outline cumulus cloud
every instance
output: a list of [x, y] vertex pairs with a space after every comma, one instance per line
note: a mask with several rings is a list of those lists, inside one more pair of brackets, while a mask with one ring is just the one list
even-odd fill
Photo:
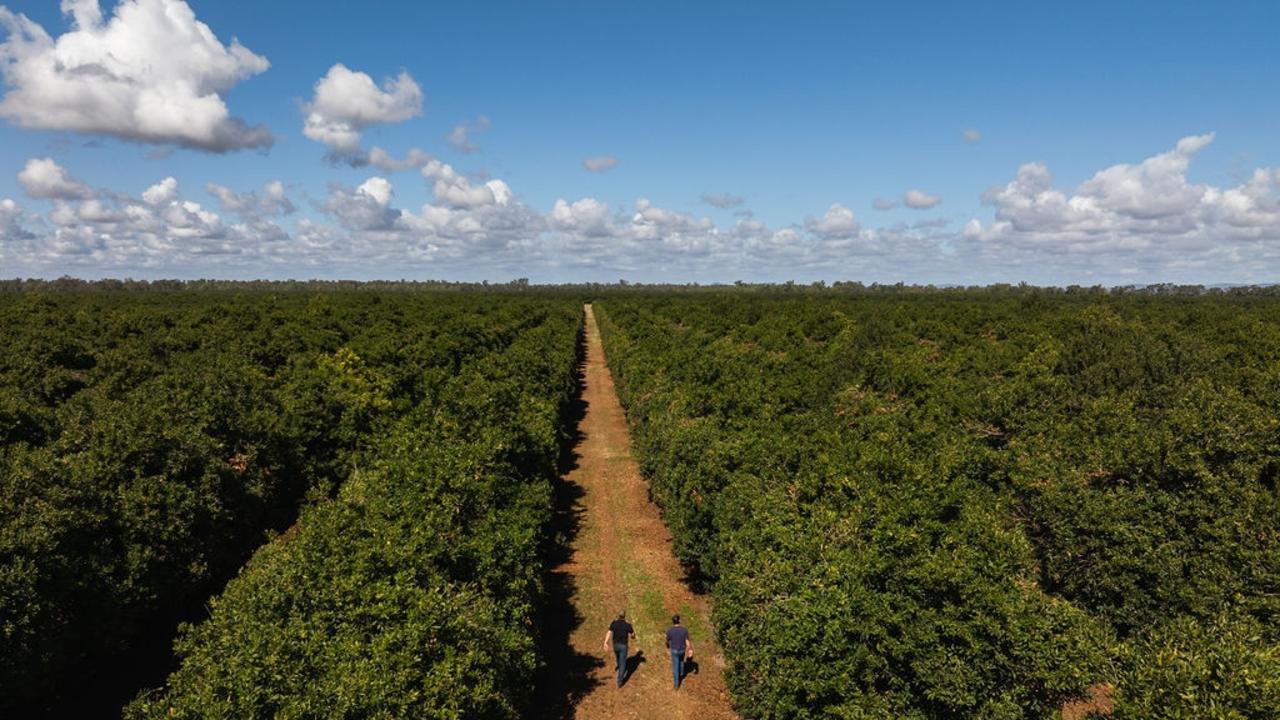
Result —
[[582, 162], [583, 168], [591, 172], [602, 173], [615, 167], [619, 161], [614, 155], [602, 155], [585, 158]]
[[671, 269], [697, 267], [729, 261], [733, 237], [720, 231], [710, 219], [659, 207], [646, 198], [637, 199], [630, 214], [611, 215], [607, 205], [593, 198], [585, 198], [572, 203], [559, 199], [548, 216], [547, 225], [552, 234], [548, 245], [557, 252], [558, 261], [585, 267], [609, 267], [627, 271], [643, 270], [647, 264]]
[[556, 230], [572, 233], [577, 233], [587, 237], [603, 237], [613, 234], [609, 222], [609, 210], [608, 205], [593, 198], [584, 198], [571, 203], [559, 198], [555, 203], [549, 217], [550, 226]]
[[0, 47], [0, 71], [9, 90], [0, 101], [0, 116], [28, 129], [71, 131], [112, 136], [128, 141], [172, 145], [220, 153], [235, 150], [270, 146], [274, 140], [264, 125], [252, 126], [230, 115], [223, 96], [240, 81], [265, 71], [270, 63], [234, 40], [225, 47], [183, 0], [121, 0], [109, 21], [104, 22], [99, 4], [94, 0], [63, 0], [62, 11], [72, 18], [73, 29], [54, 39], [43, 27], [27, 18], [0, 6], [0, 24], [9, 34]]
[[931, 195], [917, 189], [912, 189], [903, 194], [903, 203], [908, 207], [914, 209], [928, 209], [938, 205], [941, 201], [941, 197], [936, 195]]
[[810, 218], [805, 225], [812, 233], [825, 239], [854, 237], [859, 233], [861, 227], [852, 210], [838, 203], [833, 203], [821, 218], [816, 219]]
[[421, 89], [407, 71], [402, 71], [398, 77], [385, 79], [380, 88], [367, 73], [353, 71], [338, 62], [315, 84], [313, 100], [305, 107], [306, 115], [303, 131], [306, 137], [326, 145], [334, 156], [361, 156], [362, 130], [373, 124], [400, 122], [421, 114], [423, 97]]
[[146, 189], [141, 196], [144, 202], [152, 206], [166, 205], [174, 201], [177, 197], [177, 180], [172, 177], [167, 177]]
[[1008, 184], [989, 189], [982, 199], [995, 208], [995, 221], [984, 227], [976, 221], [965, 227], [965, 236], [979, 241], [988, 249], [1020, 250], [1039, 254], [1088, 256], [1109, 255], [1132, 258], [1133, 267], [1192, 262], [1194, 257], [1227, 259], [1231, 265], [1252, 256], [1255, 271], [1262, 259], [1275, 257], [1268, 243], [1280, 243], [1280, 173], [1270, 169], [1257, 169], [1249, 179], [1237, 187], [1221, 188], [1189, 182], [1186, 173], [1194, 156], [1213, 141], [1213, 132], [1181, 139], [1174, 148], [1134, 164], [1121, 164], [1103, 169], [1071, 191], [1055, 188], [1052, 176], [1044, 163], [1025, 163]]
[[897, 202], [893, 200], [880, 198], [876, 198], [872, 204], [873, 209], [880, 211], [886, 211], [891, 210], [897, 207]]
[[353, 230], [392, 230], [401, 215], [401, 211], [390, 206], [395, 193], [392, 184], [384, 178], [375, 176], [370, 178], [353, 190], [338, 186], [331, 186], [329, 194], [324, 204], [324, 209], [340, 221], [343, 227]]
[[86, 199], [93, 197], [95, 193], [88, 185], [74, 178], [51, 158], [30, 159], [16, 177], [28, 196], [39, 199], [58, 199], [63, 200]]
[[730, 194], [703, 194], [700, 199], [705, 203], [714, 207], [722, 209], [728, 209], [741, 206], [746, 201], [742, 197]]
[[976, 129], [970, 128], [962, 131], [962, 136], [965, 142], [971, 144], [975, 144], [980, 143], [983, 137], [981, 132]]
[[504, 181], [495, 179], [479, 185], [472, 185], [468, 179], [458, 173], [451, 165], [443, 163], [438, 160], [431, 160], [422, 168], [422, 175], [432, 182], [433, 196], [438, 200], [455, 207], [470, 207], [486, 205], [505, 205], [511, 203], [512, 193]]
[[1118, 165], [1102, 170], [1079, 187], [1080, 196], [1091, 200], [1100, 209], [1142, 219], [1155, 219], [1185, 215], [1185, 209], [1200, 200], [1206, 191], [1206, 187], [1189, 184], [1185, 176], [1191, 158], [1215, 139], [1213, 132], [1204, 135], [1182, 138], [1173, 151], [1149, 158], [1138, 165]]
[[813, 244], [805, 233], [794, 227], [788, 227], [772, 230], [763, 223], [754, 219], [739, 220], [732, 228], [730, 234], [741, 243], [742, 253], [752, 260], [773, 264], [784, 263], [791, 265], [806, 264], [806, 255], [810, 254]]
[[491, 121], [487, 116], [481, 115], [473, 122], [456, 125], [446, 137], [448, 142], [463, 153], [475, 153], [479, 148], [472, 144], [470, 138], [472, 134], [488, 130], [491, 126]]
[[[640, 198], [635, 203], [635, 212], [632, 218], [632, 225], [638, 228], [680, 232], [695, 231], [708, 231], [714, 228], [714, 223], [708, 218], [697, 218], [690, 214], [664, 209], [656, 206], [646, 198]], [[655, 236], [656, 234], [645, 233]]]

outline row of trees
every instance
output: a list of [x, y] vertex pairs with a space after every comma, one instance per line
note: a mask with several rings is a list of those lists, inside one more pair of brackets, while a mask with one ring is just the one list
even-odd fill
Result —
[[125, 712], [127, 718], [330, 717], [521, 717], [528, 713], [534, 672], [539, 666], [536, 615], [543, 602], [540, 569], [564, 420], [575, 390], [580, 310], [563, 302], [538, 326], [523, 333], [502, 352], [471, 358], [444, 384], [436, 400], [421, 403], [389, 430], [333, 501], [307, 509], [292, 532], [263, 548], [218, 598], [208, 621], [185, 628], [178, 644], [183, 663], [162, 689], [140, 696]]
[[0, 704], [0, 714], [26, 717], [100, 714], [117, 709], [144, 685], [160, 682], [170, 665], [172, 639], [179, 622], [203, 616], [205, 603], [270, 535], [292, 525], [301, 505], [324, 502], [372, 453], [403, 417], [435, 406], [462, 368], [503, 353], [552, 314], [564, 315], [566, 304], [424, 294], [183, 293], [29, 293], [0, 296], [0, 473]]
[[905, 297], [626, 297], [597, 304], [609, 359], [634, 431], [643, 469], [675, 535], [677, 552], [714, 596], [732, 690], [744, 716], [760, 717], [1048, 718], [1094, 683], [1115, 684], [1116, 718], [1273, 717], [1280, 706], [1280, 496], [1275, 485], [1280, 466], [1280, 305], [1263, 298], [969, 292]]

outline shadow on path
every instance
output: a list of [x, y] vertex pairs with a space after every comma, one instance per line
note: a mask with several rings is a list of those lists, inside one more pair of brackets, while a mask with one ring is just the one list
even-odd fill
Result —
[[605, 663], [597, 656], [576, 652], [571, 643], [571, 636], [584, 620], [572, 602], [577, 587], [567, 565], [572, 560], [572, 545], [580, 530], [584, 511], [581, 500], [585, 493], [581, 485], [569, 478], [569, 473], [577, 467], [580, 456], [578, 448], [584, 438], [579, 427], [586, 414], [587, 404], [583, 396], [584, 384], [586, 339], [584, 334], [579, 337], [579, 356], [577, 386], [574, 400], [567, 409], [564, 425], [569, 431], [562, 442], [559, 467], [560, 477], [553, 491], [554, 513], [549, 535], [551, 540], [545, 550], [545, 566], [551, 569], [543, 576], [548, 601], [541, 617], [543, 655], [547, 664], [535, 680], [535, 703], [532, 716], [549, 720], [568, 720], [574, 717], [577, 703], [600, 684], [593, 672]]
[[642, 650], [638, 650], [635, 654], [629, 657], [626, 662], [626, 667], [624, 673], [623, 686], [629, 681], [634, 673], [638, 670], [639, 666], [647, 660]]

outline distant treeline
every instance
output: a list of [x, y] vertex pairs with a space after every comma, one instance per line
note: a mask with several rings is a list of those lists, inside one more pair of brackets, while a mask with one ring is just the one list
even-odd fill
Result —
[[113, 279], [86, 280], [67, 276], [55, 279], [14, 278], [0, 281], [0, 292], [150, 291], [157, 292], [261, 291], [278, 292], [337, 292], [360, 291], [387, 292], [439, 291], [466, 292], [543, 292], [585, 295], [612, 293], [705, 293], [738, 292], [769, 294], [870, 294], [874, 295], [961, 294], [1084, 296], [1148, 295], [1167, 296], [1280, 296], [1280, 284], [1237, 285], [1159, 284], [1115, 286], [1038, 286], [1025, 283], [978, 285], [935, 285], [864, 283], [855, 281], [758, 283], [738, 281], [731, 284], [669, 283], [635, 283], [624, 280], [612, 283], [531, 283], [526, 277], [504, 282], [462, 282], [439, 280], [275, 280], [159, 279], [155, 280]]

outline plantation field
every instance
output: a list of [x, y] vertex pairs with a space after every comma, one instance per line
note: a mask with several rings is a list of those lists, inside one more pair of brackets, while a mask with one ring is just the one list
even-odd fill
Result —
[[914, 295], [767, 297], [756, 295], [618, 297], [597, 303], [607, 355], [633, 428], [641, 466], [674, 534], [677, 554], [712, 593], [733, 697], [746, 718], [1048, 718], [1087, 691], [1113, 699], [1116, 718], [1274, 718], [1280, 711], [1280, 500], [1276, 486], [1280, 432], [1280, 305], [1267, 299], [1051, 293], [952, 292]]
[[[303, 673], [305, 663], [323, 663], [347, 687], [382, 682], [383, 695], [366, 688], [358, 697], [365, 707], [412, 707], [435, 700], [427, 688], [399, 694], [387, 667], [413, 654], [413, 670], [398, 680], [414, 686], [433, 673], [474, 681], [473, 697], [453, 697], [460, 709], [514, 715], [528, 689], [510, 689], [508, 678], [533, 664], [528, 616], [536, 605], [538, 552], [559, 441], [560, 407], [571, 394], [581, 310], [575, 303], [494, 296], [392, 293], [110, 293], [0, 294], [0, 514], [0, 716], [109, 716], [145, 686], [164, 683], [176, 625], [213, 614], [180, 634], [181, 667], [161, 700], [142, 699], [129, 713], [172, 716], [168, 706], [210, 717], [265, 716], [327, 706], [332, 690]], [[454, 624], [433, 668], [410, 641], [442, 614]], [[390, 588], [384, 593], [354, 579], [370, 572]], [[353, 638], [396, 645], [394, 650], [352, 646]], [[360, 623], [374, 623], [389, 636], [370, 640]], [[381, 550], [397, 531], [393, 554]], [[291, 530], [258, 550], [271, 534]]]
[[[1028, 289], [527, 287], [269, 284], [0, 288], [0, 663], [0, 717], [251, 718], [405, 718], [636, 717], [1081, 719], [1094, 710], [1113, 718], [1277, 718], [1280, 708], [1280, 301], [1257, 292], [1161, 294]], [[674, 697], [661, 638], [670, 612], [686, 614], [705, 669]], [[607, 620], [629, 608], [642, 657], [625, 687], [614, 688], [611, 660], [597, 656]]]

